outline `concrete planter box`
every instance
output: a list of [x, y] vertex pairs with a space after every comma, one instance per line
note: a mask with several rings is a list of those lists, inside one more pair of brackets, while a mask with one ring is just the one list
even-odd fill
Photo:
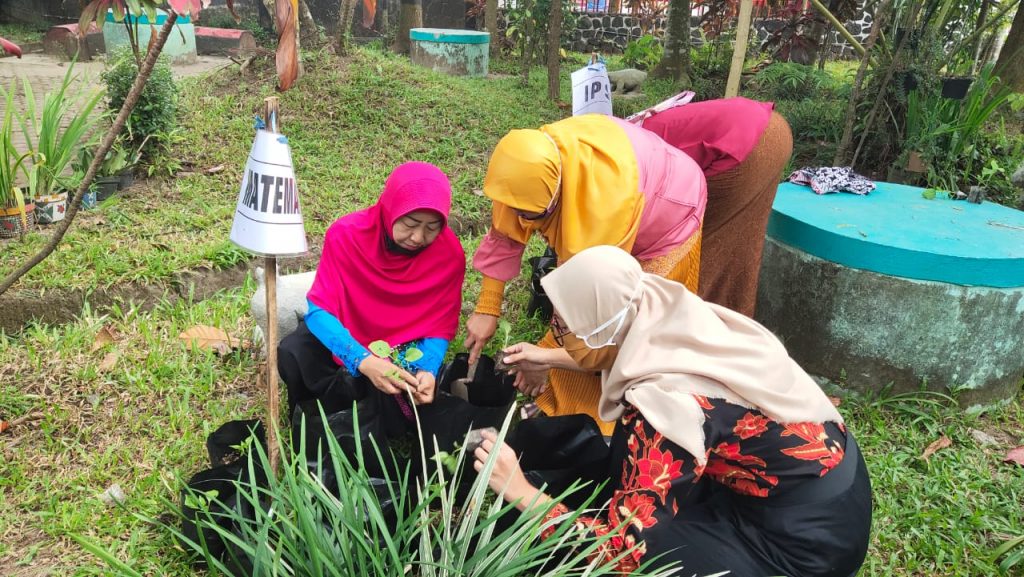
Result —
[[417, 28], [410, 31], [411, 46], [410, 51], [410, 58], [413, 63], [452, 75], [476, 77], [484, 77], [488, 74], [489, 56], [489, 33], [476, 31], [424, 28]]
[[979, 205], [947, 200], [924, 200], [919, 188], [881, 183], [878, 189], [864, 198], [848, 194], [814, 195], [809, 188], [786, 184], [780, 186], [770, 221], [759, 286], [757, 319], [781, 337], [793, 357], [809, 372], [854, 389], [875, 391], [892, 383], [894, 392], [918, 390], [922, 386], [939, 391], [956, 390], [965, 404], [988, 404], [1013, 397], [1024, 378], [1024, 212], [989, 203]]

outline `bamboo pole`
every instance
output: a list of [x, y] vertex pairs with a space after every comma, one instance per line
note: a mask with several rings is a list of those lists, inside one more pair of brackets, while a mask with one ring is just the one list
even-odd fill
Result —
[[[280, 397], [278, 385], [277, 352], [277, 298], [276, 291], [277, 269], [277, 256], [265, 256], [265, 291], [267, 318], [266, 353], [267, 366], [265, 371], [267, 402], [267, 424], [266, 422], [269, 461], [272, 471], [276, 471], [279, 460], [279, 444], [277, 438], [277, 431], [279, 423], [279, 403]], [[275, 97], [267, 97], [264, 101], [264, 117], [267, 131], [279, 134], [279, 99]]]
[[733, 97], [738, 95], [740, 78], [745, 59], [751, 21], [753, 0], [741, 0], [733, 55], [725, 92], [725, 98]]

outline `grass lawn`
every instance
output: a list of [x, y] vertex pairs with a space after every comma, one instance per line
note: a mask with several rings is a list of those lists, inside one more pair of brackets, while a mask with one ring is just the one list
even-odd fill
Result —
[[[166, 532], [145, 521], [166, 515], [165, 499], [175, 500], [181, 479], [204, 467], [206, 434], [227, 420], [259, 415], [265, 399], [255, 382], [259, 362], [246, 350], [223, 357], [186, 348], [177, 335], [195, 324], [211, 325], [244, 337], [253, 330], [247, 302], [255, 286], [251, 282], [202, 302], [165, 303], [146, 313], [126, 305], [103, 315], [87, 311], [78, 322], [54, 328], [31, 327], [16, 336], [0, 336], [0, 418], [23, 421], [0, 436], [0, 575], [108, 575], [112, 572], [69, 537], [78, 534], [99, 543], [145, 575], [193, 575], [193, 571]], [[475, 80], [449, 78], [411, 67], [403, 59], [363, 49], [345, 62], [324, 54], [306, 54], [307, 77], [282, 97], [283, 126], [292, 144], [310, 242], [317, 245], [327, 225], [343, 212], [372, 202], [393, 165], [412, 158], [437, 163], [451, 176], [455, 190], [455, 212], [464, 219], [485, 219], [488, 205], [478, 193], [491, 147], [509, 128], [538, 126], [565, 113], [546, 102], [544, 72], [535, 70], [526, 88], [515, 77]], [[1000, 462], [1008, 449], [1024, 443], [1024, 409], [1019, 398], [1001, 409], [967, 416], [947, 399], [931, 395], [881, 396], [871, 399], [846, 398], [840, 408], [861, 445], [873, 478], [876, 499], [874, 536], [863, 576], [998, 575], [997, 546], [1024, 533], [1024, 469]], [[229, 70], [185, 83], [187, 140], [179, 153], [192, 174], [167, 182], [140, 186], [75, 224], [64, 247], [21, 283], [21, 288], [82, 287], [164, 279], [181, 268], [228, 266], [247, 258], [227, 241], [243, 163], [252, 139], [252, 117], [263, 97], [273, 93], [266, 69], [254, 81]], [[509, 318], [518, 319], [512, 333], [519, 339], [535, 338], [542, 327], [520, 314], [527, 299], [524, 279], [514, 282]], [[9, 271], [43, 240], [39, 236], [26, 242], [4, 244], [0, 273]], [[116, 483], [127, 496], [123, 506], [107, 506], [99, 496]], [[654, 82], [647, 98], [628, 104], [639, 108], [669, 93], [669, 86]], [[944, 434], [952, 444], [924, 460], [921, 453]], [[466, 302], [474, 302], [478, 277], [471, 274], [465, 288]], [[111, 343], [95, 339], [104, 326], [115, 337]], [[462, 239], [469, 254], [480, 238], [470, 235]], [[996, 444], [982, 444], [976, 431], [986, 432]], [[208, 174], [205, 169], [224, 164], [224, 171]]]

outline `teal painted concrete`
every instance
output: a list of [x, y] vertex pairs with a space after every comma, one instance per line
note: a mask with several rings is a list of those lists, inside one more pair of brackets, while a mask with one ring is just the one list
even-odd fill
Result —
[[480, 31], [449, 29], [425, 28], [415, 28], [410, 30], [410, 39], [414, 41], [425, 41], [443, 43], [470, 44], [489, 44], [489, 33]]
[[[151, 22], [145, 13], [136, 16], [131, 14], [125, 16], [131, 23], [148, 24]], [[163, 11], [158, 11], [155, 25], [161, 25], [165, 23], [168, 15]], [[190, 15], [178, 15], [176, 22], [179, 23], [191, 23]], [[108, 22], [115, 22], [114, 15], [112, 10], [108, 10], [105, 21]]]
[[[174, 29], [167, 39], [162, 52], [173, 63], [190, 63], [197, 60], [197, 55], [194, 25], [186, 19], [183, 23], [180, 18], [175, 22]], [[107, 17], [103, 27], [103, 35], [105, 51], [109, 54], [120, 47], [129, 45], [128, 33], [123, 22], [119, 23], [113, 21], [112, 11], [108, 11]], [[148, 45], [151, 36], [158, 33], [159, 29], [148, 24], [148, 19], [142, 14], [136, 27], [139, 45], [143, 48]], [[166, 21], [167, 14], [162, 10], [158, 12], [157, 20], [160, 25]]]
[[975, 204], [938, 198], [930, 200], [921, 197], [921, 188], [878, 182], [878, 189], [865, 196], [843, 193], [816, 195], [809, 187], [785, 183], [779, 186], [768, 228], [769, 237], [798, 248], [814, 256], [850, 267], [906, 278], [975, 286], [1000, 287], [1024, 287], [1024, 212], [989, 202]]
[[452, 75], [478, 77], [484, 77], [488, 74], [489, 58], [489, 33], [463, 30], [426, 29], [420, 28], [410, 30], [410, 58], [413, 63]]

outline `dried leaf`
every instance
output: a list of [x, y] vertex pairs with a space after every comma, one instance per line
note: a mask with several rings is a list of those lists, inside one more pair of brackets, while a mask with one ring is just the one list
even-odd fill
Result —
[[4, 420], [0, 419], [0, 433], [2, 433], [8, 429], [10, 425], [9, 426], [9, 422]]
[[841, 404], [841, 398], [832, 396], [828, 397], [828, 398], [831, 403], [834, 407], [839, 407]]
[[109, 344], [116, 342], [117, 338], [114, 332], [109, 325], [104, 325], [98, 332], [94, 338], [94, 341], [92, 346], [90, 352], [94, 352]]
[[216, 174], [223, 171], [225, 169], [225, 165], [224, 164], [220, 164], [209, 168], [204, 171], [208, 174]]
[[944, 435], [930, 444], [924, 451], [921, 456], [921, 458], [927, 461], [931, 456], [939, 450], [950, 447], [953, 441]]
[[98, 371], [101, 373], [107, 373], [115, 367], [119, 357], [119, 353], [115, 350], [106, 354], [98, 367]]
[[115, 483], [110, 486], [99, 496], [102, 501], [109, 506], [112, 506], [118, 504], [123, 504], [126, 498], [126, 496], [119, 484]]
[[206, 350], [212, 350], [219, 355], [225, 355], [230, 353], [237, 340], [231, 338], [226, 332], [221, 329], [214, 327], [202, 325], [198, 325], [188, 329], [180, 334], [179, 338], [186, 342], [186, 347], [190, 350], [196, 348]]
[[234, 5], [234, 0], [226, 0], [226, 5], [229, 11], [237, 23], [241, 23], [241, 18], [235, 10]]
[[474, 195], [482, 197], [484, 196], [484, 192], [482, 188], [476, 188], [472, 190], [472, 191]]
[[276, 54], [276, 67], [279, 79], [278, 91], [282, 92], [287, 91], [291, 87], [298, 75], [298, 40], [297, 36], [298, 22], [298, 0], [275, 0], [275, 7], [278, 36], [278, 44]]
[[1019, 466], [1024, 466], [1024, 446], [1018, 446], [1008, 452], [1004, 458], [1004, 462], [1011, 463], [1015, 464]]

